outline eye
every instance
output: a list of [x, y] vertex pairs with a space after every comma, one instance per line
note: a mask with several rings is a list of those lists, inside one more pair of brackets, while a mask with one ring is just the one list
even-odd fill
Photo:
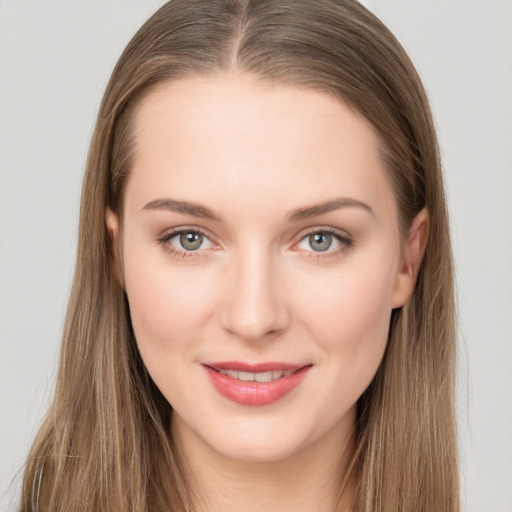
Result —
[[189, 228], [184, 228], [182, 229], [175, 229], [161, 237], [158, 241], [163, 245], [171, 252], [186, 255], [186, 253], [196, 252], [201, 250], [213, 248], [214, 244], [205, 234], [198, 230]]
[[349, 238], [331, 229], [323, 228], [310, 232], [300, 240], [296, 247], [310, 252], [331, 254], [340, 252], [352, 245], [352, 240]]

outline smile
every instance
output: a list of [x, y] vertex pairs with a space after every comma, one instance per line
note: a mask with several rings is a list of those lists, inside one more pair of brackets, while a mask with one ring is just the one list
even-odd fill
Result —
[[203, 367], [215, 389], [225, 398], [242, 405], [253, 406], [261, 406], [270, 404], [277, 401], [300, 385], [313, 365], [295, 365], [283, 363], [266, 363], [255, 365], [241, 363], [227, 362], [225, 363], [203, 363]]
[[255, 373], [242, 371], [230, 370], [218, 370], [220, 374], [226, 375], [234, 379], [240, 380], [246, 382], [254, 381], [259, 382], [270, 382], [290, 375], [295, 372], [291, 370], [283, 371], [271, 371]]

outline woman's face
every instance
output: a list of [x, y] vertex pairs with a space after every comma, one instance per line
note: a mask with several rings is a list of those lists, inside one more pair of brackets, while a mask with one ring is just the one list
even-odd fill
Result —
[[356, 401], [370, 383], [384, 354], [392, 308], [403, 305], [412, 287], [402, 248], [394, 196], [379, 156], [377, 136], [362, 117], [337, 100], [322, 93], [281, 85], [270, 87], [236, 74], [213, 78], [187, 78], [161, 86], [144, 100], [134, 116], [135, 151], [125, 193], [123, 225], [118, 227], [114, 213], [107, 213], [107, 225], [120, 245], [121, 265], [139, 352], [153, 380], [174, 409], [173, 426], [176, 435], [182, 435], [223, 455], [245, 460], [275, 460], [285, 458], [323, 440], [347, 436], [354, 426]]

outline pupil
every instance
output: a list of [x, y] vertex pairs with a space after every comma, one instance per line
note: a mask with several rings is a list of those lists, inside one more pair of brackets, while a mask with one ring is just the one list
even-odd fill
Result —
[[183, 247], [188, 250], [194, 250], [198, 249], [201, 245], [203, 236], [197, 233], [192, 233], [188, 232], [190, 233], [181, 234], [180, 238], [180, 242]]
[[328, 233], [316, 233], [309, 237], [310, 246], [316, 251], [326, 251], [331, 246], [332, 240], [332, 236]]

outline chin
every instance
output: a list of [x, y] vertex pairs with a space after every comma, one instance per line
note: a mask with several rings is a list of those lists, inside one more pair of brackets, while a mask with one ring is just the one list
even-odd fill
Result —
[[238, 422], [231, 420], [230, 428], [226, 428], [225, 422], [221, 422], [218, 426], [210, 425], [210, 429], [201, 436], [204, 442], [216, 452], [223, 456], [245, 462], [268, 462], [284, 460], [300, 452], [305, 446], [314, 441], [309, 429], [300, 428], [295, 422], [284, 422], [261, 418], [258, 420], [253, 418]]
[[300, 444], [287, 442], [283, 442], [279, 439], [248, 439], [244, 438], [235, 440], [227, 438], [226, 441], [218, 443], [217, 446], [212, 446], [220, 455], [243, 462], [258, 462], [263, 463], [284, 460], [299, 452], [301, 448]]

